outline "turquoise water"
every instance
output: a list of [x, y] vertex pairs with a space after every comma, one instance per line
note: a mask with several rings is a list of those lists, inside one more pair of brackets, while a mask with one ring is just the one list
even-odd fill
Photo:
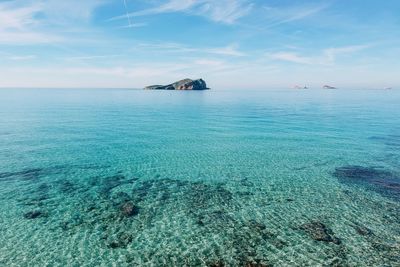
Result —
[[225, 91], [211, 90], [202, 92], [82, 89], [2, 89], [0, 95], [0, 266], [109, 266], [178, 266], [400, 266], [400, 92], [393, 90], [323, 90]]

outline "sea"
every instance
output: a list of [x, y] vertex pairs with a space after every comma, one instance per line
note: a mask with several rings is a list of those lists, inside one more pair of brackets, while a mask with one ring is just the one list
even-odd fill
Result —
[[277, 90], [236, 90], [174, 91], [125, 89], [36, 89], [0, 89], [0, 266], [254, 266], [400, 266], [400, 90], [339, 89]]

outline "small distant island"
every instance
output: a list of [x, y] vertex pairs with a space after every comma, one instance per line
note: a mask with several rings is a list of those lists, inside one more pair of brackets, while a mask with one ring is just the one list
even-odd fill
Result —
[[205, 90], [209, 89], [206, 84], [206, 82], [202, 79], [198, 79], [194, 80], [190, 79], [185, 79], [166, 85], [153, 85], [145, 87], [144, 89], [149, 90]]
[[324, 85], [323, 88], [324, 89], [338, 89], [336, 87], [328, 85]]

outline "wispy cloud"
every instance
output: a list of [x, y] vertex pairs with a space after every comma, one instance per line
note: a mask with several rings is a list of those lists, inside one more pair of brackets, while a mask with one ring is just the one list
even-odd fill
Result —
[[193, 62], [198, 65], [211, 66], [223, 66], [225, 62], [223, 61], [211, 59], [197, 59]]
[[330, 6], [328, 3], [319, 4], [319, 5], [300, 5], [302, 6], [295, 5], [287, 7], [280, 7], [264, 6], [263, 8], [266, 12], [266, 18], [269, 22], [266, 27], [272, 27], [292, 22], [304, 19], [310, 17], [319, 13], [324, 10]]
[[28, 55], [17, 55], [5, 52], [0, 51], [0, 55], [3, 55], [0, 58], [3, 58], [7, 60], [18, 61], [22, 61], [36, 59], [37, 57], [37, 56], [32, 54]]
[[195, 0], [169, 0], [167, 2], [156, 7], [134, 12], [128, 13], [124, 15], [113, 18], [115, 19], [122, 18], [128, 16], [143, 16], [159, 14], [164, 13], [169, 13], [183, 11], [187, 11], [198, 4]]
[[[227, 45], [229, 46], [213, 48], [203, 49], [204, 52], [209, 53], [220, 55], [233, 56], [239, 56], [237, 57], [245, 56], [246, 54], [238, 49], [236, 45]], [[198, 50], [201, 51], [201, 49]]]
[[312, 58], [298, 55], [297, 53], [289, 52], [279, 52], [275, 53], [269, 54], [269, 57], [273, 59], [290, 62], [304, 64], [312, 64], [313, 61]]
[[244, 1], [232, 0], [225, 1], [221, 0], [219, 1], [206, 1], [201, 7], [193, 12], [200, 12], [204, 16], [214, 21], [229, 24], [234, 24], [238, 20], [243, 17], [249, 14], [252, 8], [253, 8], [253, 4], [250, 4]]
[[31, 6], [27, 6], [15, 7], [9, 2], [0, 3], [0, 31], [9, 30], [24, 30], [28, 26], [37, 24], [37, 20], [33, 16], [43, 9], [40, 4], [35, 4]]
[[68, 27], [72, 25], [76, 25], [83, 26], [82, 22], [88, 21], [91, 17], [95, 8], [105, 3], [107, 0], [87, 0], [83, 1], [77, 0], [62, 1], [54, 0], [46, 0], [30, 1], [17, 0], [13, 1], [0, 2], [0, 43], [9, 44], [23, 44], [27, 45], [32, 44], [57, 42], [67, 39], [56, 29], [60, 26], [63, 32], [67, 31]]
[[349, 54], [363, 50], [368, 48], [372, 46], [370, 45], [352, 45], [354, 46], [350, 46], [331, 48], [325, 49], [323, 52], [323, 58], [325, 58], [325, 61], [331, 63], [335, 62], [337, 56], [339, 56], [343, 54]]
[[144, 27], [148, 25], [147, 23], [135, 23], [129, 22], [128, 25], [122, 26], [119, 28], [135, 28]]
[[233, 44], [221, 47], [193, 47], [178, 43], [142, 43], [137, 45], [132, 48], [134, 50], [138, 49], [143, 50], [153, 50], [159, 53], [180, 53], [178, 54], [186, 53], [207, 54], [211, 54], [223, 56], [227, 56], [240, 57], [245, 56], [248, 54], [239, 50], [237, 45]]
[[321, 51], [320, 55], [312, 56], [308, 56], [300, 55], [294, 52], [287, 52], [267, 53], [267, 56], [272, 59], [277, 60], [284, 61], [301, 64], [329, 65], [333, 65], [338, 57], [345, 54], [351, 54], [368, 48], [372, 45], [354, 45], [352, 46], [328, 48]]
[[33, 27], [40, 23], [35, 17], [42, 9], [42, 5], [37, 3], [27, 6], [20, 6], [15, 3], [17, 2], [4, 2], [0, 4], [0, 43], [39, 42], [43, 42], [47, 41], [47, 36], [41, 33], [30, 30]]
[[115, 54], [111, 55], [98, 55], [82, 56], [78, 56], [62, 58], [69, 61], [75, 61], [88, 60], [105, 59], [118, 57], [123, 56], [120, 54]]
[[9, 57], [10, 60], [19, 61], [30, 60], [35, 59], [38, 57], [35, 55], [24, 55], [22, 56], [13, 56]]
[[42, 8], [41, 12], [45, 17], [47, 23], [67, 25], [75, 24], [79, 24], [83, 27], [83, 23], [90, 21], [93, 16], [94, 11], [99, 7], [111, 1], [109, 0], [70, 0], [66, 1], [54, 0], [38, 0], [41, 4]]
[[211, 0], [170, 0], [158, 6], [125, 14], [110, 19], [113, 20], [121, 19], [129, 17], [146, 16], [167, 13], [182, 12], [193, 15], [205, 17], [213, 21], [228, 24], [233, 24], [239, 19], [249, 14], [254, 5], [245, 0], [221, 0], [217, 1]]
[[[249, 87], [256, 84], [261, 87], [274, 81], [278, 84], [284, 84], [293, 79], [294, 83], [313, 81], [320, 83], [333, 80], [352, 81], [355, 69], [366, 68], [371, 74], [370, 80], [376, 76], [399, 83], [395, 70], [400, 68], [395, 56], [399, 53], [398, 23], [396, 11], [400, 4], [395, 1], [384, 1], [361, 6], [349, 2], [345, 9], [341, 1], [331, 0], [296, 1], [258, 0], [0, 0], [0, 86], [14, 85], [89, 86], [139, 86], [156, 82], [165, 83], [184, 77], [203, 77], [213, 85]], [[109, 18], [120, 14], [111, 22]], [[143, 30], [138, 27], [151, 26]], [[374, 16], [365, 16], [373, 12]]]

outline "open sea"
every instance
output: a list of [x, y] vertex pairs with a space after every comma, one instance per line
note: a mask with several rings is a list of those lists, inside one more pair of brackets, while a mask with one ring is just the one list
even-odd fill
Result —
[[116, 89], [0, 89], [0, 266], [247, 266], [400, 266], [400, 90], [260, 90], [156, 91]]

